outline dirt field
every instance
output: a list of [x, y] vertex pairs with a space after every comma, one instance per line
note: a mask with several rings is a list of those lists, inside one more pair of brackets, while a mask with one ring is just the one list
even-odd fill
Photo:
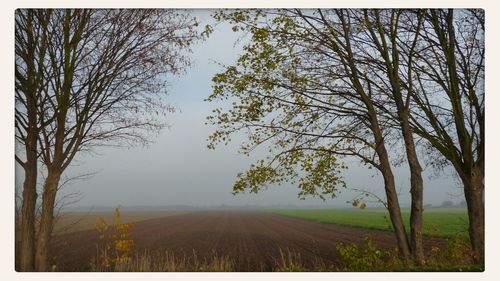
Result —
[[[291, 251], [300, 254], [303, 263], [312, 263], [319, 258], [326, 263], [332, 263], [339, 260], [335, 248], [338, 243], [362, 243], [364, 235], [369, 233], [380, 247], [389, 248], [395, 248], [395, 240], [391, 232], [368, 230], [320, 223], [268, 213], [253, 212], [215, 211], [213, 212], [198, 212], [148, 220], [137, 222], [131, 231], [135, 241], [136, 250], [142, 251], [146, 249], [151, 250], [169, 251], [179, 255], [192, 255], [193, 250], [200, 259], [211, 256], [215, 253], [219, 256], [229, 256], [233, 260], [238, 271], [267, 271], [273, 268], [280, 256], [280, 251]], [[97, 234], [92, 229], [58, 236], [54, 243], [53, 252], [56, 258], [59, 270], [66, 271], [88, 271], [90, 258], [96, 255]], [[426, 248], [428, 248], [440, 241], [426, 241]]]
[[[54, 230], [54, 234], [57, 235], [71, 232], [75, 232], [85, 230], [94, 229], [96, 221], [101, 218], [108, 222], [113, 222], [114, 212], [108, 211], [110, 212], [69, 212], [61, 213], [56, 219]], [[175, 211], [136, 211], [134, 212], [121, 212], [121, 219], [122, 223], [131, 223], [150, 219], [182, 214], [187, 212]]]

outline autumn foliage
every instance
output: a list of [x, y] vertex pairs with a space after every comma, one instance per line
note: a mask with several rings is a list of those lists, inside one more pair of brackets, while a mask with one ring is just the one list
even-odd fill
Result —
[[100, 217], [95, 224], [95, 228], [99, 235], [98, 256], [98, 263], [105, 269], [111, 269], [120, 264], [126, 263], [130, 261], [132, 252], [134, 245], [134, 241], [131, 236], [130, 229], [133, 225], [132, 223], [122, 223], [120, 209], [118, 206], [115, 210], [113, 221], [111, 225]]

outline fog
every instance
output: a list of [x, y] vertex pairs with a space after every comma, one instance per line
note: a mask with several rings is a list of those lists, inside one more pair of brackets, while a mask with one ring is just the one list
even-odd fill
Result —
[[[85, 180], [77, 181], [63, 187], [60, 198], [70, 194], [78, 193], [77, 200], [67, 207], [74, 208], [90, 208], [94, 206], [150, 206], [183, 205], [205, 207], [225, 205], [234, 206], [273, 206], [284, 205], [330, 207], [349, 207], [346, 201], [351, 200], [357, 193], [343, 189], [338, 197], [324, 201], [310, 197], [300, 201], [297, 197], [298, 189], [294, 186], [270, 186], [258, 194], [244, 194], [232, 195], [232, 186], [235, 181], [237, 173], [245, 171], [254, 160], [262, 158], [265, 154], [258, 151], [249, 157], [237, 153], [240, 138], [235, 137], [229, 146], [220, 145], [214, 150], [207, 149], [207, 138], [215, 128], [205, 125], [205, 119], [215, 105], [204, 101], [207, 96], [211, 94], [211, 77], [222, 69], [218, 63], [233, 64], [242, 45], [233, 45], [238, 35], [232, 32], [227, 25], [219, 25], [209, 39], [194, 47], [192, 57], [195, 64], [182, 76], [172, 79], [168, 98], [170, 103], [181, 110], [164, 117], [171, 126], [155, 137], [153, 144], [147, 147], [136, 147], [127, 149], [107, 148], [97, 149], [95, 154], [80, 155], [66, 173], [67, 178], [88, 173], [96, 173]], [[431, 175], [429, 167], [425, 173], [425, 204], [439, 205], [442, 201], [449, 200], [458, 202], [463, 199], [459, 185], [451, 175], [451, 170], [444, 170], [442, 176]], [[344, 175], [348, 188], [368, 189], [384, 197], [382, 180], [380, 174], [361, 166], [353, 159], [347, 159], [349, 169]], [[402, 206], [409, 205], [409, 174], [405, 166], [394, 169]], [[197, 11], [197, 18], [207, 17], [207, 11]]]

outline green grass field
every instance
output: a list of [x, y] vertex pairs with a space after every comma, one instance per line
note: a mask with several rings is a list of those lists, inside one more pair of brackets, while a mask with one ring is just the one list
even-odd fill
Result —
[[[324, 209], [302, 210], [269, 210], [268, 211], [287, 216], [296, 217], [326, 223], [332, 223], [349, 226], [385, 230], [392, 230], [391, 226], [389, 216], [386, 210], [378, 209], [373, 210], [367, 209]], [[447, 237], [452, 237], [456, 235], [467, 235], [468, 221], [467, 213], [465, 209], [446, 209], [434, 208], [424, 210], [424, 235], [430, 236]], [[409, 231], [409, 221], [410, 215], [409, 210], [402, 210], [403, 218], [407, 227], [407, 231]]]

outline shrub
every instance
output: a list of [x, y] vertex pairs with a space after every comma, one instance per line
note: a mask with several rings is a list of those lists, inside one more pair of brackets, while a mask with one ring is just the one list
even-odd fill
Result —
[[342, 243], [338, 244], [336, 248], [340, 256], [341, 261], [337, 268], [340, 271], [381, 271], [393, 266], [397, 261], [396, 256], [394, 251], [384, 250], [379, 249], [373, 241], [370, 235], [364, 236], [364, 243], [361, 247], [353, 243], [346, 245]]
[[104, 219], [99, 218], [95, 225], [95, 228], [99, 235], [100, 244], [98, 247], [98, 256], [96, 262], [98, 262], [101, 268], [106, 269], [110, 269], [115, 267], [120, 264], [129, 262], [131, 258], [131, 255], [134, 244], [134, 240], [130, 236], [130, 228], [134, 225], [130, 223], [122, 223], [121, 218], [120, 207], [116, 208], [112, 225], [109, 225]]
[[381, 250], [372, 240], [370, 236], [366, 236], [363, 245], [359, 246], [355, 244], [339, 244], [337, 248], [341, 261], [335, 270], [340, 271], [484, 271], [484, 266], [480, 264], [475, 264], [469, 242], [466, 238], [458, 236], [446, 240], [446, 246], [440, 248], [434, 245], [426, 256], [424, 264], [418, 265], [410, 261], [404, 261], [398, 256], [397, 249], [391, 250]]
[[450, 271], [484, 271], [484, 265], [474, 263], [474, 256], [469, 242], [467, 238], [462, 236], [457, 235], [456, 237], [446, 239], [446, 246], [441, 248], [437, 247], [432, 247], [431, 251], [427, 259], [427, 267], [432, 268], [435, 270]]

